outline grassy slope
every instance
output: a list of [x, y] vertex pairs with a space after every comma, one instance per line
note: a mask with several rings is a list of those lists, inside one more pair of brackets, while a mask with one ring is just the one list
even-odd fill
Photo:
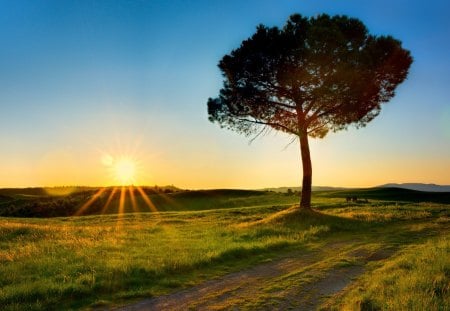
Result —
[[450, 204], [450, 192], [427, 192], [398, 188], [368, 188], [364, 189], [356, 189], [332, 191], [322, 191], [315, 194], [325, 198], [337, 198], [356, 197], [360, 199], [406, 202], [428, 202], [446, 204]]
[[[278, 193], [244, 190], [223, 190], [186, 191], [168, 194], [146, 191], [149, 199], [158, 211], [184, 211], [205, 210], [223, 208], [268, 205], [293, 204], [299, 201], [297, 196]], [[0, 196], [0, 216], [25, 217], [46, 217], [69, 216], [75, 215], [79, 209], [94, 196], [98, 189], [80, 191], [64, 196], [55, 196], [30, 194], [30, 190], [24, 193], [3, 191], [9, 196], [3, 195], [3, 200]], [[120, 188], [115, 192], [111, 189], [107, 189], [87, 208], [83, 210], [82, 215], [111, 214], [118, 214], [122, 194]], [[127, 188], [124, 193], [124, 213], [136, 212], [148, 212], [152, 210], [146, 202], [146, 198], [141, 195], [136, 189], [134, 192], [136, 211], [132, 203], [130, 192]], [[32, 193], [37, 193], [36, 189], [32, 188]]]
[[[147, 204], [148, 200], [135, 189], [133, 193], [136, 203], [134, 207], [129, 188], [124, 188], [123, 196], [120, 188], [115, 191], [111, 188], [106, 189], [97, 197], [96, 193], [100, 190], [95, 188], [58, 188], [47, 190], [40, 188], [28, 188], [26, 189], [0, 189], [0, 216], [13, 217], [60, 217], [78, 215], [116, 214], [120, 212], [120, 202], [123, 201], [124, 205], [122, 212], [126, 213], [135, 212], [146, 212], [151, 211], [151, 207]], [[154, 188], [145, 188], [146, 195], [158, 211], [167, 211], [206, 210], [222, 208], [288, 204], [298, 203], [298, 198], [295, 194], [291, 195], [265, 191], [239, 190], [210, 190], [184, 191], [172, 193], [155, 192]], [[445, 204], [450, 204], [450, 193], [440, 193], [422, 192], [396, 188], [373, 188], [365, 189], [323, 191], [313, 192], [317, 202], [321, 197], [328, 206], [332, 201], [335, 208], [337, 205], [348, 206], [345, 197], [357, 197], [359, 201], [356, 205], [360, 205], [367, 200], [378, 205], [426, 202]], [[82, 206], [92, 198], [96, 198], [86, 209]]]
[[[327, 214], [316, 214], [305, 217], [273, 217], [274, 213], [282, 211], [286, 206], [274, 206], [238, 208], [192, 212], [147, 213], [43, 219], [0, 218], [0, 305], [7, 310], [21, 310], [25, 309], [46, 310], [55, 306], [67, 308], [78, 308], [94, 304], [107, 303], [152, 295], [158, 295], [201, 282], [212, 277], [243, 268], [293, 250], [301, 250], [305, 252], [319, 248], [329, 241], [336, 240], [359, 244], [363, 243], [376, 248], [392, 245], [400, 247], [422, 243], [431, 236], [438, 234], [449, 236], [443, 220], [448, 219], [448, 206], [429, 204], [413, 204], [405, 205], [385, 204], [381, 206], [354, 204], [348, 207], [342, 200], [316, 197], [313, 203]], [[237, 199], [248, 205], [258, 202], [251, 194], [247, 202], [238, 195]], [[236, 202], [236, 197], [221, 194], [223, 201]], [[322, 265], [324, 270], [335, 261], [332, 256]], [[191, 193], [188, 199], [193, 202], [200, 199]]]

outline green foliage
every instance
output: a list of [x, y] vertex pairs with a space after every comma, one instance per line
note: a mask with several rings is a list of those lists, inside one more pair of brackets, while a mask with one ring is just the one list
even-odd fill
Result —
[[375, 36], [369, 34], [364, 24], [357, 19], [344, 16], [331, 16], [324, 14], [308, 18], [295, 14], [290, 17], [283, 28], [259, 26], [252, 37], [242, 42], [241, 46], [222, 58], [219, 65], [225, 79], [218, 98], [208, 100], [209, 119], [213, 122], [218, 122], [221, 126], [246, 134], [256, 133], [263, 126], [297, 136], [308, 135], [312, 137], [324, 137], [328, 131], [342, 130], [350, 125], [363, 126], [372, 120], [379, 112], [382, 104], [387, 102], [394, 96], [396, 87], [407, 77], [412, 60], [409, 51], [403, 49], [400, 42], [390, 36]]

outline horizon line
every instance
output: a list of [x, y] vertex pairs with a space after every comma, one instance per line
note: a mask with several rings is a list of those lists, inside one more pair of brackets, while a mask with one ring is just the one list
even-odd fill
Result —
[[[300, 186], [276, 186], [256, 187], [252, 188], [246, 187], [197, 187], [191, 188], [187, 187], [185, 188], [177, 186], [173, 184], [167, 185], [160, 185], [156, 184], [152, 185], [136, 184], [129, 184], [125, 185], [105, 185], [101, 186], [97, 185], [71, 185], [49, 186], [38, 186], [34, 185], [30, 186], [0, 186], [0, 189], [35, 189], [42, 188], [40, 189], [63, 188], [103, 188], [122, 187], [137, 186], [141, 187], [164, 188], [174, 188], [182, 190], [210, 190], [219, 189], [242, 190], [264, 190], [269, 189], [290, 188], [294, 189], [303, 188]], [[381, 187], [389, 185], [422, 185], [444, 187], [450, 187], [450, 184], [438, 184], [431, 182], [386, 182], [386, 183], [374, 185], [367, 186], [346, 186], [312, 185], [312, 187], [321, 188], [343, 188], [347, 189], [370, 188], [374, 188]]]

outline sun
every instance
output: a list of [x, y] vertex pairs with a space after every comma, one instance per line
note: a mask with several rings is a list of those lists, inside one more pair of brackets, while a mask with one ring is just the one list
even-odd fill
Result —
[[[144, 189], [139, 184], [142, 172], [142, 162], [134, 155], [122, 154], [117, 156], [106, 152], [101, 155], [99, 160], [105, 167], [109, 173], [110, 177], [108, 184], [109, 186], [102, 187], [93, 195], [76, 211], [75, 215], [81, 215], [95, 203], [99, 204], [106, 198], [105, 202], [100, 212], [102, 214], [106, 213], [111, 204], [117, 206], [118, 221], [118, 225], [121, 225], [122, 215], [131, 207], [134, 212], [140, 212], [140, 206], [147, 206], [150, 212], [158, 212], [156, 207]], [[137, 201], [137, 196], [143, 200]]]
[[115, 153], [106, 152], [101, 154], [100, 159], [99, 159], [109, 174], [109, 180], [108, 184], [116, 186], [130, 186], [135, 185], [139, 182], [143, 170], [142, 167], [142, 163], [139, 159], [135, 154], [125, 153], [113, 154]]
[[135, 177], [135, 172], [136, 166], [134, 161], [128, 158], [122, 158], [115, 161], [114, 162], [114, 166], [113, 168], [115, 176], [118, 182], [122, 185], [130, 185], [134, 183]]

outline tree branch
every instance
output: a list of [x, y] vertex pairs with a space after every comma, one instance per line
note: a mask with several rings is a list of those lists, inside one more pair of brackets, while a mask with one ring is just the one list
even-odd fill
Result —
[[[259, 81], [263, 83], [264, 83], [266, 87], [271, 88], [274, 92], [276, 94], [281, 94], [283, 98], [284, 97], [291, 100], [291, 101], [295, 102], [293, 94], [287, 89], [280, 86], [270, 81]], [[293, 107], [290, 108], [295, 108], [295, 106]]]
[[242, 121], [257, 124], [270, 126], [275, 128], [279, 128], [283, 129], [287, 132], [294, 135], [299, 136], [299, 133], [281, 124], [273, 122], [266, 122], [255, 120], [251, 120], [243, 118], [238, 118], [239, 121]]
[[276, 101], [268, 100], [269, 103], [280, 106], [281, 107], [283, 107], [289, 109], [295, 109], [296, 107], [292, 105], [281, 103]]
[[268, 132], [267, 126], [263, 126], [265, 127], [262, 127], [261, 131], [259, 131], [251, 140], [250, 138], [249, 144], [250, 144], [260, 136], [263, 135], [264, 132]]
[[339, 104], [341, 105], [333, 106], [327, 110], [322, 110], [322, 111], [319, 109], [314, 112], [310, 117], [306, 118], [306, 120], [307, 126], [316, 120], [321, 118], [326, 115], [336, 111], [343, 106], [343, 103]]
[[285, 150], [293, 143], [298, 139], [297, 137], [293, 137], [289, 143], [283, 148], [283, 152]]

